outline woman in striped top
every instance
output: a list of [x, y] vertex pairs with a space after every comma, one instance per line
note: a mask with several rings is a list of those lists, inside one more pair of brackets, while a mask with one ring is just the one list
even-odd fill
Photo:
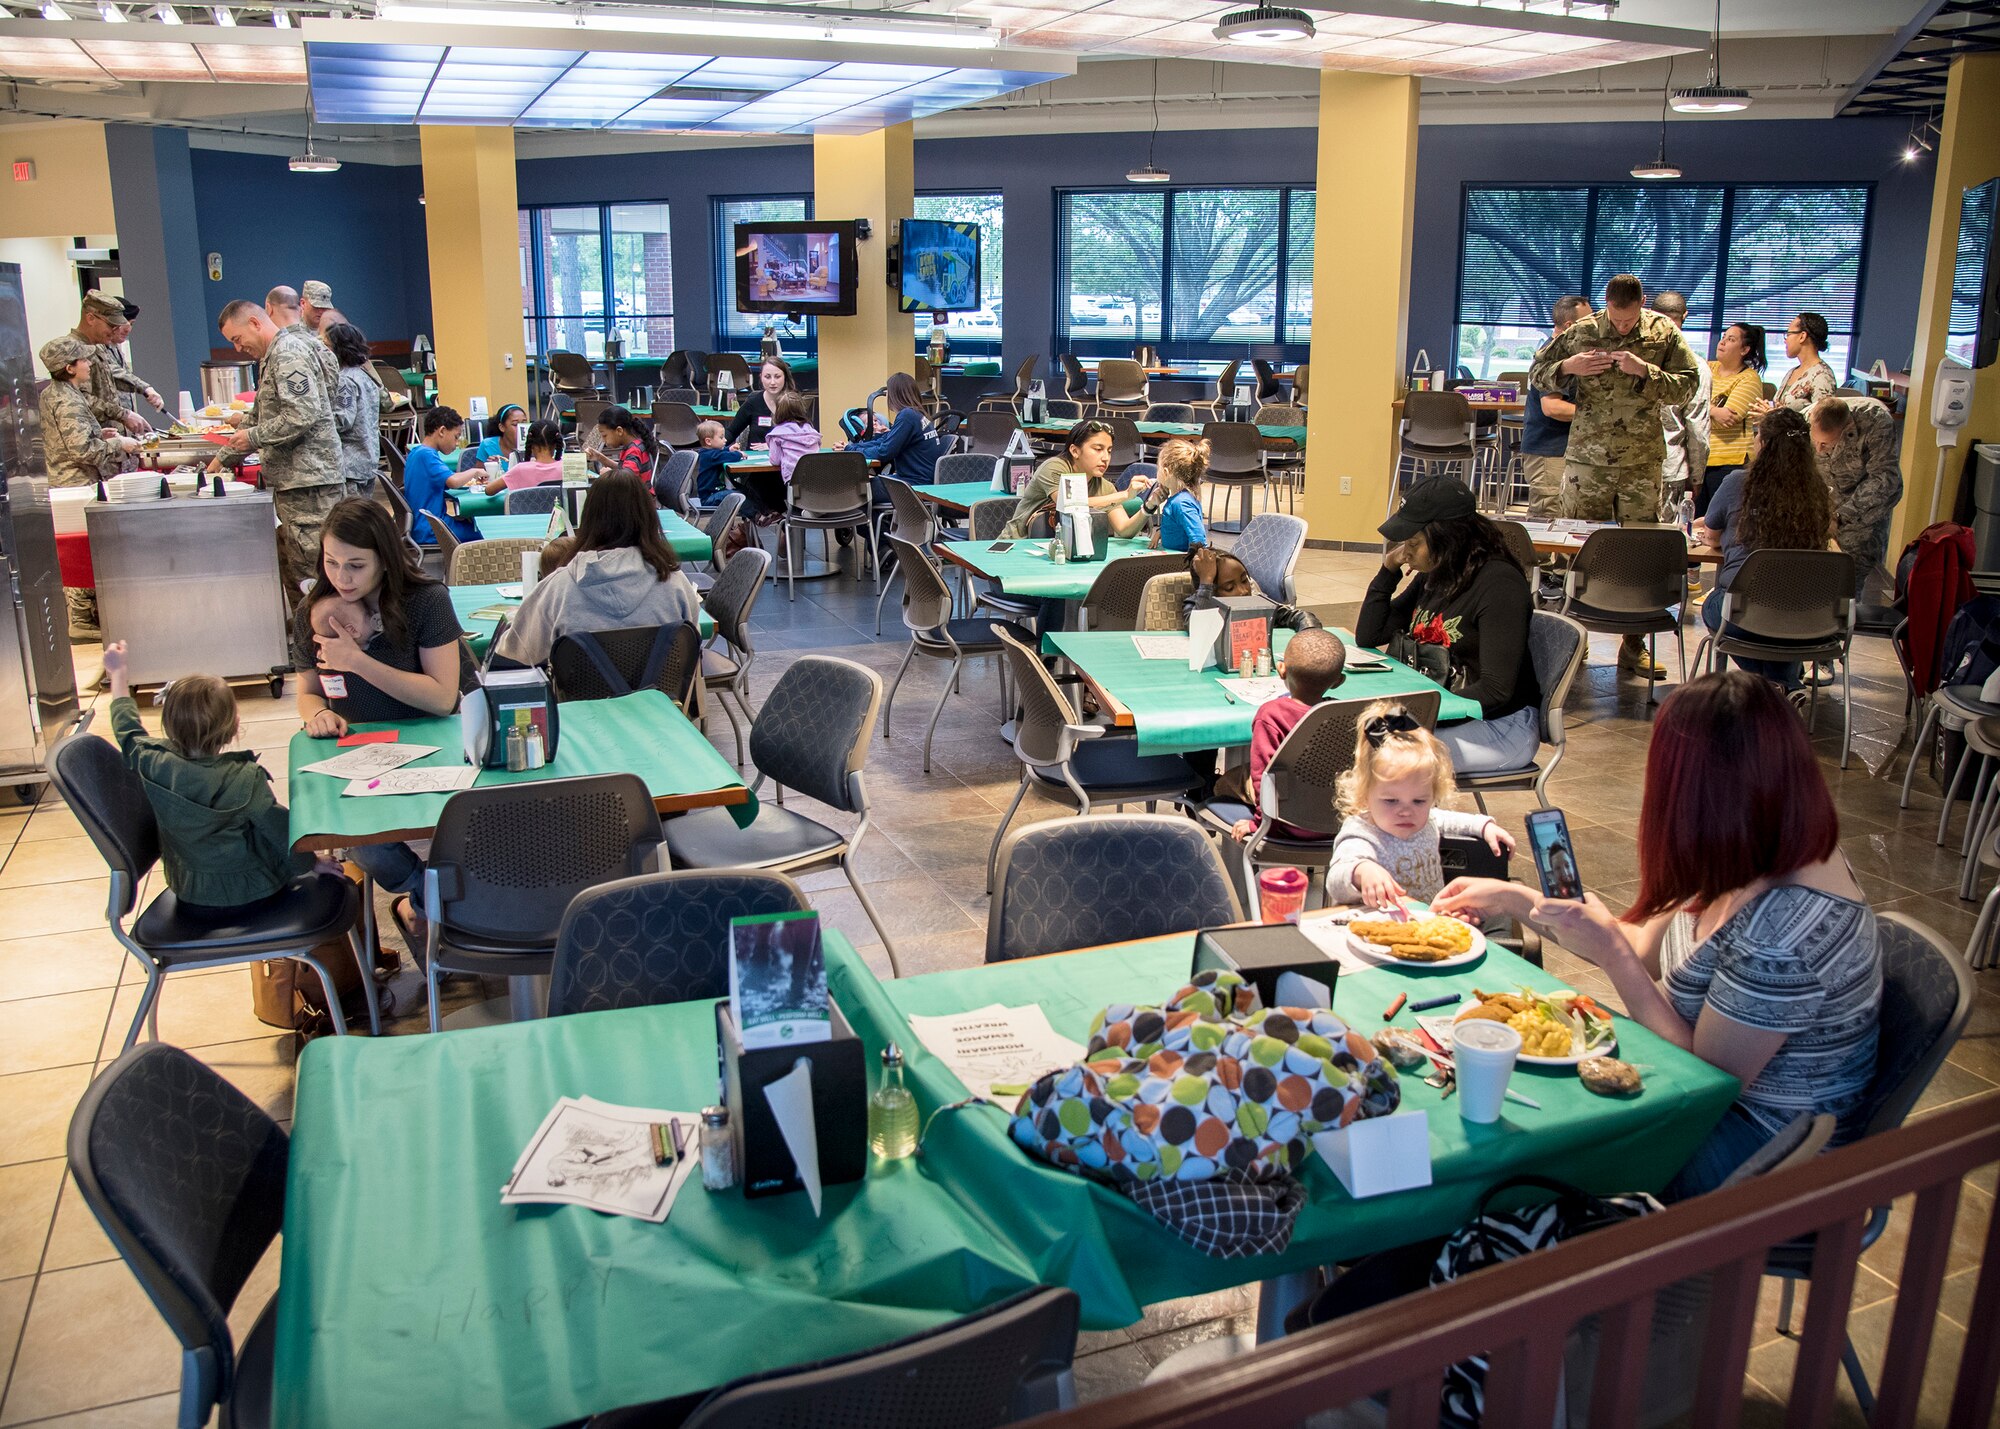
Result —
[[1711, 436], [1706, 473], [1696, 500], [1696, 518], [1705, 517], [1708, 505], [1725, 477], [1749, 461], [1754, 424], [1748, 416], [1753, 406], [1762, 401], [1762, 374], [1766, 364], [1764, 329], [1759, 325], [1741, 322], [1731, 324], [1717, 341], [1716, 356], [1712, 361]]
[[1662, 704], [1655, 722], [1639, 824], [1640, 889], [1632, 908], [1616, 916], [1592, 893], [1580, 901], [1544, 899], [1519, 886], [1487, 880], [1457, 880], [1433, 902], [1438, 913], [1504, 913], [1530, 922], [1569, 951], [1605, 969], [1629, 1015], [1655, 1034], [1737, 1078], [1739, 1097], [1668, 1188], [1668, 1200], [1710, 1191], [1797, 1115], [1831, 1113], [1838, 1119], [1835, 1145], [1859, 1135], [1871, 1111], [1866, 1096], [1875, 1071], [1882, 986], [1875, 917], [1838, 846], [1838, 819], [1802, 724], [1775, 685], [1748, 672], [1730, 671], [1691, 681]]

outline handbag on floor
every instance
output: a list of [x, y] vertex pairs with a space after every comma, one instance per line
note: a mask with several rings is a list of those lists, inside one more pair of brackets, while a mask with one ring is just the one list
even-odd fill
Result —
[[[251, 965], [253, 1015], [264, 1024], [298, 1033], [304, 1042], [332, 1031], [328, 997], [315, 970], [296, 958], [277, 958]], [[345, 936], [320, 944], [313, 952], [333, 978], [344, 1015], [350, 1024], [366, 1018], [366, 1000], [357, 963]], [[382, 948], [378, 924], [370, 951], [378, 979], [400, 969], [400, 955]], [[391, 1009], [386, 988], [377, 990], [385, 1016]], [[360, 883], [360, 870], [352, 864], [346, 866], [347, 876]]]

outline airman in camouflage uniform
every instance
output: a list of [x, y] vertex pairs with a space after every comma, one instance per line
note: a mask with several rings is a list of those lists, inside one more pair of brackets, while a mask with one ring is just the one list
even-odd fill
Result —
[[1811, 410], [1811, 434], [1834, 505], [1837, 543], [1855, 562], [1855, 599], [1860, 600], [1867, 576], [1881, 565], [1886, 554], [1893, 512], [1904, 491], [1894, 419], [1889, 407], [1872, 398], [1829, 396]]
[[89, 349], [92, 360], [86, 391], [92, 413], [101, 425], [118, 427], [135, 434], [142, 434], [151, 429], [144, 419], [124, 407], [110, 368], [97, 350], [112, 344], [116, 331], [125, 323], [124, 304], [117, 298], [93, 289], [84, 299], [79, 322], [69, 335]]
[[238, 350], [259, 360], [258, 390], [252, 417], [230, 442], [230, 452], [240, 454], [256, 448], [262, 455], [265, 486], [272, 492], [278, 520], [280, 565], [289, 598], [295, 598], [301, 580], [312, 578], [319, 566], [321, 528], [327, 513], [344, 497], [332, 385], [321, 359], [332, 355], [311, 336], [279, 329], [265, 313], [246, 301], [226, 307], [220, 328]]
[[[1698, 360], [1671, 319], [1643, 307], [1643, 288], [1632, 275], [1618, 275], [1607, 284], [1605, 308], [1577, 321], [1539, 350], [1531, 369], [1530, 383], [1542, 391], [1557, 390], [1574, 379], [1576, 411], [1566, 449], [1563, 515], [1570, 519], [1653, 522], [1658, 519], [1666, 448], [1662, 410], [1685, 402], [1698, 390]], [[1642, 637], [1626, 636], [1619, 664], [1659, 679], [1665, 672], [1648, 657]]]
[[[87, 486], [119, 473], [138, 442], [130, 436], [108, 435], [93, 410], [87, 388], [92, 345], [70, 334], [45, 343], [38, 355], [51, 377], [39, 400], [45, 461], [52, 486]], [[98, 619], [94, 589], [65, 588], [72, 633], [80, 639], [97, 639]]]

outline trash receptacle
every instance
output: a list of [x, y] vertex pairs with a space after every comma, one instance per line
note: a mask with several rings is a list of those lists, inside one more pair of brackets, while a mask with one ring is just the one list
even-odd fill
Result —
[[2000, 443], [1975, 443], [1969, 460], [1974, 502], [1973, 530], [1976, 554], [1976, 568], [1982, 571], [2000, 569]]

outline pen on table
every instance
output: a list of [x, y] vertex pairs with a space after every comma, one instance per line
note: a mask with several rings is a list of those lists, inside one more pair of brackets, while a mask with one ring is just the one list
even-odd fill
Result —
[[1225, 699], [1232, 705], [1238, 703], [1237, 699], [1227, 687], [1218, 682], [1217, 687]]
[[1414, 1013], [1418, 1013], [1432, 1010], [1459, 1002], [1462, 994], [1456, 993], [1446, 995], [1410, 1004], [1410, 1010]]
[[1392, 1020], [1403, 1007], [1407, 1001], [1407, 992], [1398, 994], [1394, 1001], [1383, 1011], [1382, 1018], [1385, 1022]]

